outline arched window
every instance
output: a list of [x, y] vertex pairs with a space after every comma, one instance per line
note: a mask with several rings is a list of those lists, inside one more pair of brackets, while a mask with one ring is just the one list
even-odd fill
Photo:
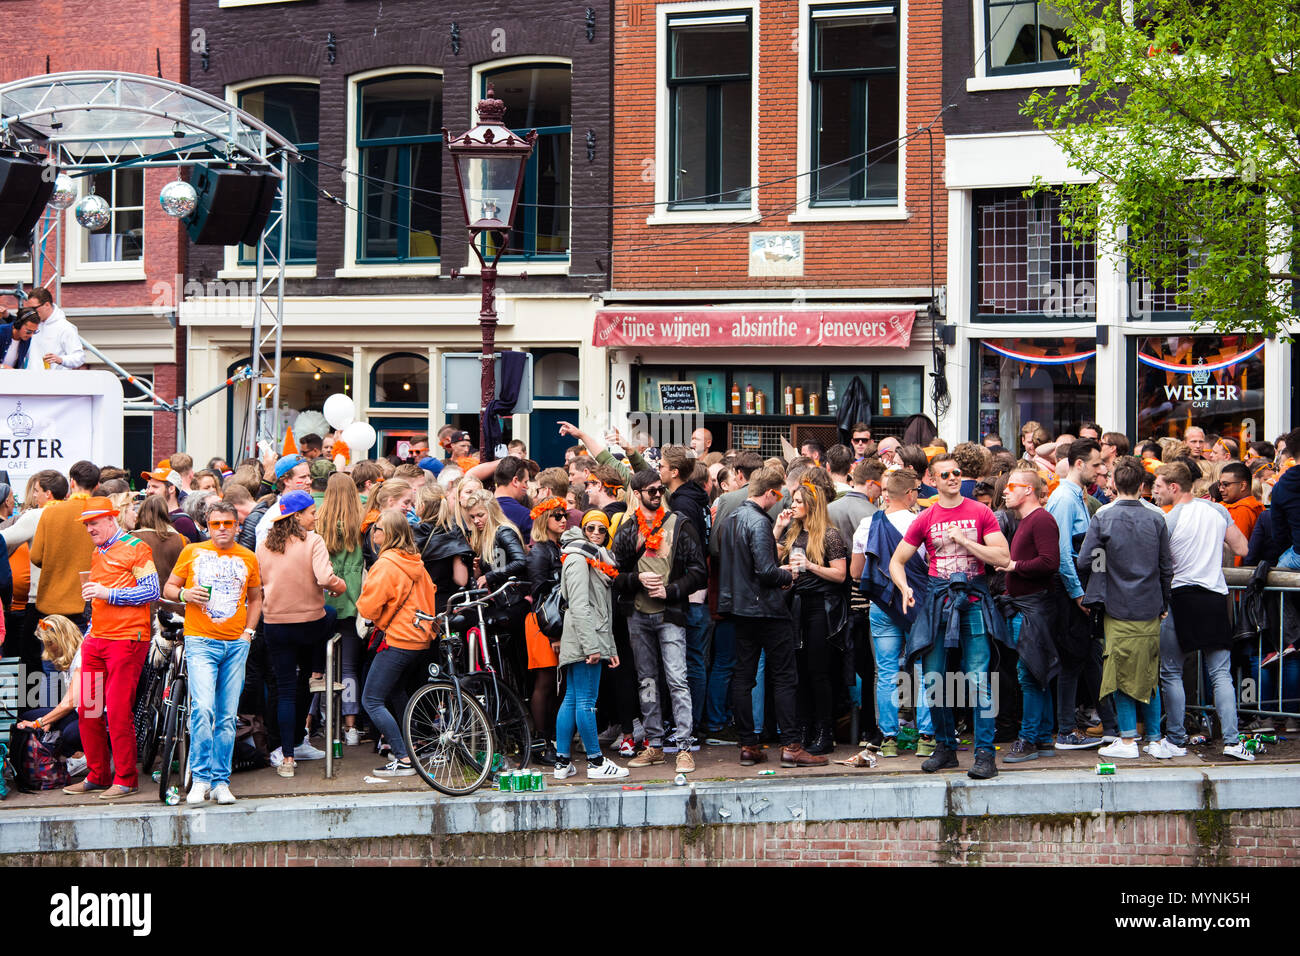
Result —
[[534, 397], [547, 399], [574, 398], [579, 397], [579, 360], [575, 352], [565, 350], [545, 353], [534, 353]]
[[397, 262], [437, 260], [441, 231], [442, 119], [443, 80], [435, 73], [388, 74], [359, 84], [356, 134], [361, 174], [357, 260], [361, 262]]
[[412, 353], [395, 353], [383, 357], [374, 366], [371, 375], [371, 404], [375, 406], [406, 406], [427, 407], [429, 395], [429, 363], [427, 357]]
[[[287, 249], [287, 264], [306, 264], [316, 262], [319, 132], [319, 84], [303, 81], [268, 84], [243, 90], [238, 95], [238, 105], [289, 139], [304, 156], [304, 162], [290, 165], [286, 193], [289, 198]], [[252, 246], [240, 245], [239, 262], [243, 266], [256, 262], [256, 251]], [[280, 252], [278, 228], [268, 236], [268, 251], [275, 256]]]

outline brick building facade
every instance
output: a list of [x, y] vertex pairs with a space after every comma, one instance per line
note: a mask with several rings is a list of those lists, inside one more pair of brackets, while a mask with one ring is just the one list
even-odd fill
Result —
[[[65, 213], [61, 305], [85, 339], [170, 401], [178, 397], [177, 384], [185, 379], [185, 351], [172, 308], [171, 288], [185, 269], [186, 244], [182, 227], [157, 204], [158, 191], [176, 175], [174, 170], [156, 168], [96, 176], [97, 193], [114, 190], [115, 222], [104, 233], [89, 235], [73, 219], [71, 210]], [[177, 0], [124, 0], [90, 5], [62, 0], [12, 0], [4, 6], [7, 49], [14, 52], [0, 57], [0, 84], [48, 73], [97, 70], [138, 73], [183, 82], [188, 74], [189, 34], [185, 4]], [[127, 468], [139, 470], [176, 451], [176, 423], [174, 414], [136, 412], [126, 415], [124, 448]], [[17, 282], [32, 283], [31, 260], [11, 244], [0, 256], [0, 287], [11, 290]], [[127, 400], [144, 396], [126, 382], [122, 383]], [[87, 367], [104, 368], [104, 364], [88, 351]], [[42, 273], [47, 283], [54, 273], [51, 263]], [[46, 249], [46, 261], [52, 263], [54, 249]]]
[[[497, 349], [527, 349], [534, 361], [533, 413], [513, 416], [511, 430], [534, 446], [559, 440], [553, 421], [578, 414], [580, 382], [583, 401], [603, 402], [604, 377], [598, 354], [588, 343], [593, 295], [609, 285], [610, 41], [609, 6], [546, 0], [525, 4], [384, 4], [377, 0], [277, 0], [253, 4], [231, 0], [190, 0], [190, 19], [206, 43], [207, 56], [192, 57], [190, 84], [259, 114], [304, 148], [290, 226], [282, 391], [291, 413], [320, 406], [327, 393], [348, 391], [379, 434], [384, 454], [400, 437], [451, 421], [477, 435], [477, 395], [441, 397], [444, 356], [478, 351], [480, 280], [467, 239], [451, 161], [440, 145], [443, 126], [457, 134], [474, 122], [473, 109], [490, 80], [507, 107], [506, 124], [541, 132], [510, 252], [499, 268]], [[188, 296], [180, 311], [189, 336], [191, 390], [217, 380], [249, 357], [251, 249], [193, 249], [190, 272], [207, 294]], [[194, 440], [234, 450], [240, 445], [245, 393], [194, 415]]]
[[[934, 369], [928, 307], [933, 299], [942, 313], [946, 198], [938, 178], [943, 162], [941, 3], [924, 0], [889, 4], [705, 2], [660, 3], [617, 0], [615, 50], [614, 270], [597, 331], [617, 325], [612, 361], [612, 415], [660, 412], [658, 382], [675, 379], [695, 381], [699, 412], [715, 435], [715, 447], [747, 447], [779, 453], [779, 438], [838, 441], [833, 412], [855, 376], [863, 387], [878, 434], [896, 432], [910, 413], [936, 414], [927, 374]], [[683, 311], [746, 331], [783, 316], [807, 319], [804, 334], [749, 337], [744, 344], [725, 344], [714, 333], [668, 340], [631, 332]], [[901, 342], [836, 341], [823, 323], [842, 312], [867, 321], [916, 321]], [[786, 386], [805, 399], [786, 415]], [[764, 414], [747, 401], [748, 392], [763, 393]]]

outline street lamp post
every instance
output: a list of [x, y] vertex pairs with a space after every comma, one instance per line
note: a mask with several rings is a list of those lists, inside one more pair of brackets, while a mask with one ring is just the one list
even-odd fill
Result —
[[523, 183], [527, 163], [537, 136], [535, 129], [521, 138], [504, 124], [505, 104], [494, 96], [493, 86], [489, 83], [485, 97], [477, 104], [478, 124], [460, 136], [452, 137], [444, 127], [443, 137], [453, 158], [458, 188], [472, 248], [481, 265], [482, 297], [480, 316], [482, 350], [480, 442], [482, 461], [492, 460], [496, 451], [489, 446], [487, 408], [495, 397], [494, 356], [497, 315], [494, 302], [498, 262], [507, 245]]

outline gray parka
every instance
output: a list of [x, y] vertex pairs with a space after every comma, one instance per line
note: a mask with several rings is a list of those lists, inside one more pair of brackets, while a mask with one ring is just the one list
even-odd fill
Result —
[[589, 654], [599, 653], [604, 661], [617, 655], [613, 629], [613, 604], [610, 578], [583, 560], [589, 557], [613, 566], [613, 558], [606, 549], [596, 547], [585, 538], [581, 528], [573, 528], [564, 532], [560, 542], [563, 559], [560, 585], [567, 604], [559, 654], [559, 666], [585, 660]]

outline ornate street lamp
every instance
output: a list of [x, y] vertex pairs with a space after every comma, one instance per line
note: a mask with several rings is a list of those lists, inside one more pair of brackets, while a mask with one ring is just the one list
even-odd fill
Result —
[[458, 189], [472, 248], [481, 265], [482, 297], [480, 320], [482, 343], [481, 407], [481, 455], [483, 461], [492, 460], [496, 451], [488, 446], [487, 409], [495, 397], [494, 354], [497, 315], [494, 304], [497, 264], [508, 243], [528, 161], [537, 137], [535, 129], [522, 138], [504, 125], [505, 104], [495, 97], [493, 86], [489, 83], [486, 95], [477, 105], [479, 123], [462, 135], [453, 137], [443, 128], [444, 141], [454, 161]]

